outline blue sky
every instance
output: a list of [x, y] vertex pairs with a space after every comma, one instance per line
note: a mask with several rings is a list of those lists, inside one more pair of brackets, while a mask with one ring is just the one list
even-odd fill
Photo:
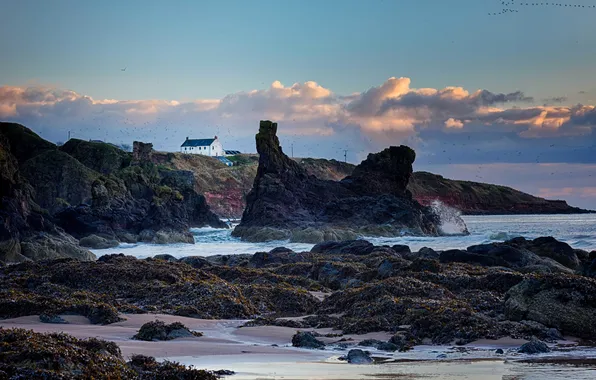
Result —
[[[22, 122], [53, 141], [63, 140], [68, 130], [82, 138], [100, 138], [117, 142], [135, 139], [154, 142], [159, 149], [176, 150], [182, 137], [221, 134], [232, 148], [254, 151], [254, 134], [259, 118], [279, 120], [282, 143], [294, 144], [296, 154], [338, 158], [343, 149], [349, 148], [353, 163], [388, 144], [409, 143], [418, 151], [417, 168], [437, 171], [458, 178], [498, 181], [535, 194], [561, 196], [580, 206], [596, 208], [596, 138], [593, 130], [596, 123], [596, 0], [562, 2], [570, 7], [511, 5], [519, 12], [489, 17], [503, 8], [500, 0], [442, 0], [212, 1], [78, 1], [0, 0], [1, 15], [0, 119]], [[527, 181], [527, 172], [543, 170], [549, 164], [547, 178]], [[466, 165], [483, 165], [483, 175], [465, 169]]]

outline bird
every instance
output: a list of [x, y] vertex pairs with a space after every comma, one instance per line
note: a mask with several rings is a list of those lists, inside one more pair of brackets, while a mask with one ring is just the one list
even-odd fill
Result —
[[124, 72], [125, 70], [126, 72], [127, 67], [125, 67], [120, 70]]

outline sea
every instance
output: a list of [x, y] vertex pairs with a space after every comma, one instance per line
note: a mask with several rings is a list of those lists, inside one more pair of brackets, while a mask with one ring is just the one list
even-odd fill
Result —
[[[473, 245], [494, 242], [500, 242], [521, 236], [530, 239], [542, 236], [552, 236], [578, 249], [589, 251], [596, 250], [596, 214], [573, 214], [571, 215], [526, 215], [462, 216], [470, 235], [461, 235], [461, 226], [446, 225], [442, 228], [451, 235], [435, 237], [418, 236], [380, 237], [361, 237], [377, 245], [385, 245], [404, 244], [409, 246], [413, 252], [423, 247], [427, 247], [437, 250], [464, 248]], [[314, 244], [292, 243], [285, 241], [274, 241], [262, 243], [250, 243], [231, 236], [232, 229], [192, 228], [191, 231], [194, 236], [195, 244], [177, 244], [161, 245], [140, 243], [136, 244], [122, 244], [115, 248], [96, 250], [92, 250], [98, 257], [107, 254], [122, 253], [140, 258], [146, 258], [161, 254], [168, 254], [178, 258], [189, 256], [231, 255], [240, 254], [253, 254], [257, 252], [267, 252], [274, 248], [283, 246], [299, 252], [310, 250]]]

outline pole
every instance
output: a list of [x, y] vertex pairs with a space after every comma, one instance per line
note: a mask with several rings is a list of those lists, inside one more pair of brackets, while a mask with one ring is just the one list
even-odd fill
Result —
[[347, 151], [349, 150], [344, 150], [344, 160], [347, 164]]
[[291, 144], [291, 151], [292, 159], [294, 157], [293, 150], [293, 144]]
[[68, 140], [70, 140], [71, 136], [71, 131], [68, 131]]

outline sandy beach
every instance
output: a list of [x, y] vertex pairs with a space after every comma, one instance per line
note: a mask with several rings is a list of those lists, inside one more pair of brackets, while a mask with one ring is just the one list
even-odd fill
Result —
[[[240, 327], [247, 320], [206, 320], [159, 314], [128, 314], [122, 316], [127, 320], [104, 326], [90, 324], [86, 317], [71, 315], [63, 315], [68, 324], [52, 324], [40, 323], [38, 315], [2, 320], [0, 324], [3, 328], [23, 328], [41, 332], [64, 332], [79, 338], [95, 337], [115, 342], [119, 345], [125, 358], [137, 353], [154, 356], [160, 360], [174, 360], [189, 365], [212, 370], [229, 369], [236, 372], [231, 379], [364, 379], [421, 379], [431, 377], [445, 379], [538, 379], [548, 374], [549, 378], [564, 378], [566, 371], [572, 371], [574, 379], [588, 379], [596, 377], [596, 368], [588, 366], [580, 369], [568, 365], [555, 367], [549, 364], [522, 364], [515, 360], [523, 357], [514, 352], [525, 340], [505, 338], [493, 341], [487, 340], [475, 342], [464, 347], [423, 345], [405, 353], [387, 353], [368, 348], [381, 364], [367, 365], [350, 365], [338, 359], [347, 352], [332, 344], [342, 338], [356, 344], [365, 339], [388, 340], [390, 333], [373, 333], [361, 335], [345, 335], [340, 338], [321, 337], [330, 346], [324, 350], [309, 350], [292, 347], [290, 341], [297, 329], [277, 326]], [[192, 330], [204, 332], [202, 337], [182, 338], [171, 341], [153, 342], [138, 341], [131, 338], [143, 324], [157, 319], [169, 323], [180, 321]], [[582, 357], [596, 357], [596, 351], [581, 351]], [[330, 329], [315, 329], [321, 334], [339, 333]], [[555, 355], [573, 357], [572, 351], [560, 351]], [[498, 355], [493, 352], [498, 347], [505, 351], [505, 355]]]

